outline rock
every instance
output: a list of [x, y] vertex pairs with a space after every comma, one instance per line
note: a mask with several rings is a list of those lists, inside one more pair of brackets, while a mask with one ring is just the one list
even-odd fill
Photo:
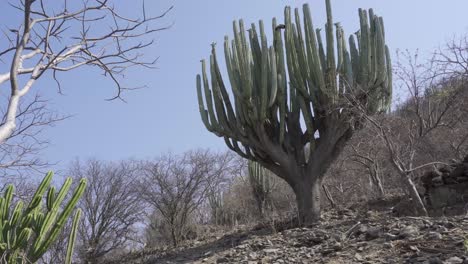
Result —
[[391, 249], [395, 246], [390, 242], [385, 242], [387, 243], [383, 243], [384, 248], [389, 249]]
[[263, 252], [268, 253], [266, 254], [276, 253], [280, 250], [277, 248], [266, 248], [268, 249], [263, 249]]
[[418, 247], [414, 246], [409, 246], [409, 247], [412, 251], [419, 252], [420, 251]]
[[336, 251], [338, 251], [342, 249], [342, 247], [341, 243], [337, 242], [333, 244], [332, 249]]
[[361, 254], [357, 253], [354, 255], [354, 258], [358, 261], [363, 261], [364, 259]]
[[398, 236], [390, 233], [386, 233], [384, 236], [386, 240], [390, 241], [397, 240], [398, 238]]
[[428, 260], [428, 264], [442, 264], [444, 263], [440, 260], [441, 259], [437, 257], [433, 257]]
[[442, 239], [442, 235], [440, 233], [436, 232], [430, 232], [427, 234], [427, 238], [433, 240], [438, 240]]
[[460, 258], [455, 256], [456, 257], [452, 257], [443, 262], [445, 264], [461, 264], [463, 263], [463, 259]]
[[399, 237], [402, 238], [408, 238], [416, 236], [419, 234], [419, 230], [416, 226], [410, 225], [407, 226], [400, 230]]
[[449, 229], [451, 229], [455, 227], [454, 223], [450, 221], [446, 220], [440, 223], [440, 224]]
[[375, 227], [373, 228], [369, 228], [365, 233], [365, 240], [368, 241], [376, 239], [380, 237], [381, 235], [382, 229], [379, 227]]
[[[231, 263], [250, 264], [324, 263], [380, 263], [395, 264], [399, 263], [430, 264], [466, 264], [464, 245], [468, 223], [468, 218], [447, 216], [434, 218], [424, 217], [410, 217], [394, 218], [384, 212], [365, 218], [340, 219], [335, 212], [326, 212], [324, 221], [308, 228], [300, 228], [288, 229], [278, 233], [267, 233], [250, 231], [249, 235], [243, 235], [241, 240], [237, 234], [232, 238], [225, 239], [212, 246], [207, 247], [204, 245], [214, 242], [208, 241], [202, 245], [192, 245], [173, 252], [168, 248], [163, 249], [167, 254], [152, 262], [143, 261], [127, 262], [113, 262], [108, 264], [153, 263], [192, 263], [196, 264], [215, 263], [226, 264]], [[358, 220], [364, 227], [360, 228], [356, 227], [346, 239], [342, 239], [342, 233], [352, 229]], [[212, 252], [209, 256], [203, 256], [208, 250]], [[201, 250], [197, 251], [188, 250], [190, 247]]]
[[220, 257], [222, 258], [218, 258], [216, 261], [216, 263], [227, 263], [230, 261], [225, 257]]
[[361, 224], [356, 230], [355, 233], [355, 235], [359, 236], [361, 234], [365, 234], [367, 232], [368, 228], [366, 225]]

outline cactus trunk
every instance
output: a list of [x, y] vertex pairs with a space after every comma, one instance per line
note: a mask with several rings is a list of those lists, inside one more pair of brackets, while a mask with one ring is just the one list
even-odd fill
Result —
[[[296, 196], [297, 207], [298, 213], [298, 221], [299, 225], [307, 225], [316, 222], [320, 220], [321, 210], [321, 181], [317, 180], [313, 181], [307, 180], [295, 185], [293, 189]], [[308, 179], [308, 177], [305, 178]]]

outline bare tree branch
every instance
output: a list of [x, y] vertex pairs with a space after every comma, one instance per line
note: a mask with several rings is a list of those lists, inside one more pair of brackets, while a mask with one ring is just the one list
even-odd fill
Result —
[[31, 90], [38, 80], [44, 77], [49, 72], [57, 84], [59, 93], [62, 93], [62, 82], [57, 78], [61, 73], [72, 71], [80, 67], [89, 66], [99, 70], [102, 74], [110, 79], [116, 88], [116, 93], [108, 100], [121, 99], [123, 91], [141, 88], [127, 86], [123, 83], [124, 75], [129, 68], [134, 67], [154, 68], [158, 58], [145, 58], [144, 52], [154, 45], [153, 34], [169, 28], [172, 24], [162, 25], [158, 23], [171, 11], [172, 7], [155, 16], [149, 16], [143, 3], [136, 17], [126, 17], [123, 12], [107, 0], [74, 1], [70, 3], [66, 0], [47, 2], [43, 0], [23, 0], [10, 3], [11, 11], [20, 12], [21, 18], [16, 27], [2, 30], [3, 35], [0, 44], [0, 86], [5, 86], [3, 97], [8, 90], [7, 100], [0, 105], [1, 116], [0, 133], [0, 168], [16, 168], [43, 164], [38, 161], [25, 162], [25, 156], [32, 157], [34, 153], [46, 146], [47, 141], [40, 139], [39, 134], [44, 128], [64, 119], [49, 112], [46, 102], [35, 98], [31, 99]]

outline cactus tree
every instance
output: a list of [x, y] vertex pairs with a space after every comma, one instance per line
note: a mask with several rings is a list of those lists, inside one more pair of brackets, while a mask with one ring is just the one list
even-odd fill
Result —
[[204, 60], [202, 62], [202, 74], [197, 76], [197, 88], [201, 117], [207, 129], [225, 140], [228, 147], [243, 157], [257, 162], [288, 182], [296, 194], [300, 224], [307, 224], [318, 220], [320, 215], [320, 186], [325, 173], [355, 129], [361, 126], [361, 113], [371, 114], [388, 109], [391, 99], [391, 66], [388, 49], [385, 43], [383, 21], [371, 11], [359, 10], [360, 30], [355, 34], [350, 36], [348, 45], [342, 28], [339, 23], [333, 23], [330, 1], [326, 0], [327, 21], [325, 27], [325, 38], [323, 42], [320, 29], [314, 29], [308, 5], [304, 5], [302, 21], [297, 8], [292, 16], [290, 7], [286, 7], [284, 24], [279, 25], [273, 18], [273, 44], [269, 46], [263, 22], [259, 22], [258, 31], [255, 23], [246, 31], [242, 20], [233, 24], [234, 38], [231, 42], [226, 36], [224, 46], [226, 66], [232, 93], [228, 92], [220, 70], [214, 43], [210, 60], [210, 82]]

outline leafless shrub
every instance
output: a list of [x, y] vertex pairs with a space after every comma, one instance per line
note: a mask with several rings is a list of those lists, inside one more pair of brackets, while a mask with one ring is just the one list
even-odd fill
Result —
[[[432, 70], [427, 70], [427, 65], [419, 63], [418, 56], [404, 52], [403, 56], [406, 62], [397, 62], [395, 73], [402, 88], [408, 91], [409, 96], [407, 101], [394, 112], [386, 116], [364, 116], [372, 126], [374, 131], [381, 139], [386, 149], [389, 160], [394, 169], [401, 177], [413, 203], [417, 214], [427, 215], [427, 211], [419, 193], [416, 183], [418, 171], [429, 166], [443, 163], [443, 160], [437, 159], [432, 150], [427, 148], [430, 144], [432, 135], [439, 129], [452, 127], [459, 122], [459, 118], [455, 117], [454, 112], [460, 105], [459, 95], [462, 90], [460, 85], [464, 84], [465, 80], [452, 76], [443, 76], [435, 74]], [[429, 64], [435, 63], [433, 59]]]
[[141, 196], [156, 212], [157, 220], [152, 221], [156, 228], [166, 228], [168, 231], [168, 238], [173, 246], [176, 246], [190, 233], [189, 224], [196, 211], [205, 201], [210, 189], [218, 184], [229, 172], [233, 155], [229, 153], [214, 154], [206, 150], [198, 150], [196, 151], [190, 151], [178, 156], [170, 154], [164, 155], [153, 161], [144, 164], [143, 172], [144, 176], [140, 184], [140, 190]]
[[69, 170], [69, 174], [77, 178], [87, 178], [88, 182], [87, 188], [79, 204], [83, 211], [83, 215], [79, 232], [79, 249], [77, 250], [81, 260], [85, 263], [99, 263], [109, 255], [117, 253], [127, 248], [131, 243], [135, 241], [136, 233], [136, 224], [142, 220], [144, 208], [136, 186], [138, 174], [138, 167], [136, 163], [131, 161], [124, 161], [113, 163], [107, 163], [96, 160], [89, 160], [83, 164], [78, 161], [74, 162]]

